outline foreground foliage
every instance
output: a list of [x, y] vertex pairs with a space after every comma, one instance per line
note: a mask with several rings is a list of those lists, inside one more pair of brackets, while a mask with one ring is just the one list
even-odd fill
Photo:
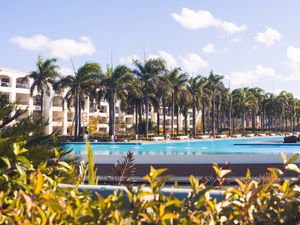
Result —
[[[168, 196], [160, 192], [170, 176], [163, 176], [165, 170], [150, 168], [150, 173], [144, 177], [148, 187], [125, 187], [126, 192], [117, 191], [106, 197], [85, 191], [80, 193], [76, 187], [83, 182], [90, 165], [82, 163], [77, 169], [73, 166], [61, 161], [61, 157], [58, 151], [54, 149], [56, 163], [51, 165], [43, 163], [36, 167], [24, 156], [27, 151], [14, 144], [15, 162], [6, 157], [0, 157], [5, 165], [0, 170], [0, 224], [7, 224], [297, 224], [300, 220], [300, 189], [299, 182], [300, 168], [294, 163], [299, 155], [294, 156], [289, 159], [282, 155], [286, 170], [291, 170], [298, 174], [298, 178], [280, 181], [284, 172], [278, 169], [270, 168], [267, 175], [257, 181], [251, 179], [249, 170], [244, 178], [235, 180], [238, 185], [225, 189], [225, 200], [218, 202], [210, 198], [208, 193], [211, 189], [191, 175], [190, 180], [191, 193], [184, 199], [176, 199], [173, 195]], [[230, 172], [230, 169], [222, 169], [215, 164], [214, 168], [219, 184], [222, 184]], [[69, 189], [60, 187], [60, 183], [69, 183], [76, 184], [74, 188]], [[95, 179], [94, 175], [89, 174], [90, 179]]]

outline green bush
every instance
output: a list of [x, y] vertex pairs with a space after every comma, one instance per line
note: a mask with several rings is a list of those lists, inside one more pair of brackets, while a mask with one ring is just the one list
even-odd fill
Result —
[[[166, 170], [150, 168], [150, 173], [143, 178], [147, 182], [148, 189], [128, 187], [126, 193], [129, 203], [129, 209], [122, 208], [126, 200], [124, 193], [118, 191], [106, 197], [96, 194], [96, 199], [92, 193], [86, 191], [80, 192], [75, 188], [68, 189], [59, 187], [61, 183], [71, 183], [77, 185], [83, 182], [89, 167], [93, 169], [93, 165], [81, 163], [78, 168], [60, 160], [59, 152], [54, 149], [55, 161], [52, 165], [43, 162], [35, 168], [25, 156], [27, 150], [20, 148], [18, 144], [14, 144], [14, 152], [16, 160], [12, 161], [6, 157], [1, 158], [5, 166], [0, 169], [0, 224], [134, 224], [241, 224], [298, 224], [300, 220], [300, 182], [299, 177], [292, 179], [284, 179], [282, 170], [270, 168], [267, 175], [256, 181], [250, 178], [250, 172], [242, 179], [236, 179], [237, 185], [225, 189], [225, 200], [218, 202], [209, 198], [208, 193], [211, 189], [192, 176], [190, 178], [191, 193], [183, 201], [171, 196], [164, 195], [161, 191], [169, 177], [163, 175]], [[283, 155], [285, 169], [294, 171], [300, 176], [300, 168], [295, 164], [298, 154], [288, 159]], [[218, 182], [221, 186], [231, 170], [219, 168], [216, 164], [214, 168]], [[95, 181], [95, 176], [90, 173], [89, 177]]]

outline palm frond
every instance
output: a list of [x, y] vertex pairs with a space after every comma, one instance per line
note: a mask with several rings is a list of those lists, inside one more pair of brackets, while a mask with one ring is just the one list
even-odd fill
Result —
[[132, 178], [134, 176], [136, 167], [134, 163], [135, 159], [133, 152], [129, 151], [126, 155], [122, 156], [122, 158], [115, 163], [114, 166], [114, 170], [118, 184], [119, 185], [128, 185], [131, 177]]

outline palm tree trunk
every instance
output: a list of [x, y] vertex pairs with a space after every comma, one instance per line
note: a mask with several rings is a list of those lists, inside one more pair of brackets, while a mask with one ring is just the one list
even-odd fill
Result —
[[184, 112], [185, 128], [185, 133], [187, 136], [188, 132], [188, 125], [187, 127], [188, 117], [187, 119], [188, 115], [187, 117], [187, 112]]
[[174, 93], [172, 93], [172, 101], [171, 105], [172, 103], [171, 108], [171, 134], [173, 137], [174, 131], [174, 106], [175, 104]]
[[287, 112], [285, 109], [285, 129], [287, 132], [288, 128], [288, 123]]
[[235, 117], [233, 115], [232, 120], [232, 131], [234, 134], [235, 130]]
[[194, 138], [196, 135], [196, 101], [197, 100], [193, 99], [193, 109], [192, 107], [193, 113], [193, 131], [192, 132]]
[[242, 133], [244, 136], [245, 132], [245, 110], [243, 107], [242, 112]]
[[163, 102], [163, 134], [165, 137], [166, 133], [166, 105], [165, 98], [164, 96], [162, 100]]
[[137, 136], [138, 132], [138, 105], [136, 102], [135, 107], [135, 123], [136, 121], [135, 126], [135, 131]]
[[214, 138], [215, 135], [215, 98], [213, 93], [212, 100], [212, 116], [211, 114], [212, 118], [212, 134]]
[[114, 91], [112, 91], [109, 98], [109, 134], [110, 136], [115, 135], [115, 106], [114, 95]]
[[145, 124], [145, 133], [146, 139], [148, 139], [148, 135], [149, 123], [149, 99], [148, 92], [146, 89], [145, 102], [145, 109], [146, 113]]
[[255, 125], [256, 121], [255, 116], [255, 111], [253, 108], [252, 113], [252, 132], [255, 132], [256, 128], [256, 123]]
[[139, 104], [139, 108], [138, 106], [139, 110], [139, 124], [143, 124], [142, 123], [143, 117], [142, 119], [143, 115], [143, 108], [142, 104]]
[[176, 116], [177, 120], [176, 125], [176, 132], [178, 137], [179, 133], [179, 106], [177, 106], [176, 111]]
[[160, 114], [159, 110], [160, 112], [160, 108], [158, 105], [157, 112], [157, 131], [158, 137], [160, 134]]
[[79, 110], [78, 117], [78, 137], [80, 137], [81, 133], [81, 99], [79, 99], [79, 105], [78, 103], [79, 107], [78, 112]]
[[232, 105], [231, 107], [231, 103], [230, 101], [229, 108], [229, 118], [228, 122], [229, 136], [231, 135], [231, 131], [232, 117], [231, 109]]
[[40, 110], [40, 114], [41, 118], [43, 118], [44, 104], [44, 91], [41, 91], [41, 101], [40, 99], [41, 103]]
[[75, 120], [74, 125], [74, 140], [76, 141], [78, 137], [78, 98], [76, 95], [75, 102], [75, 107], [74, 107], [75, 109], [74, 122]]
[[204, 135], [205, 131], [205, 105], [206, 104], [202, 103], [202, 132]]

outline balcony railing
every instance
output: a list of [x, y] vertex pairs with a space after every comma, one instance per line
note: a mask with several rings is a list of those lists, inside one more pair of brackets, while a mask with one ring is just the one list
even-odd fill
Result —
[[29, 89], [29, 85], [25, 83], [17, 83], [16, 86], [16, 88], [22, 88]]
[[3, 82], [2, 80], [1, 85], [3, 87], [10, 87], [10, 83], [8, 82]]
[[41, 101], [35, 100], [33, 101], [33, 105], [37, 106], [41, 106]]

